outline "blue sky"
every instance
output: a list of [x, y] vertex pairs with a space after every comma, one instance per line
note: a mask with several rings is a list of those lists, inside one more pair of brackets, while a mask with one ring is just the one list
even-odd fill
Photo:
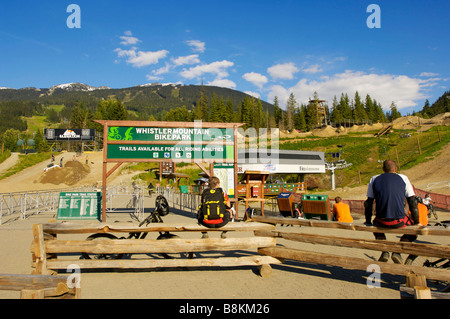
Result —
[[[185, 1], [168, 0], [164, 1], [108, 0], [83, 1], [69, 0], [19, 0], [2, 3], [0, 14], [0, 87], [22, 88], [27, 87], [48, 88], [54, 85], [75, 82], [120, 88], [156, 82], [165, 83], [200, 84], [223, 86], [249, 93], [271, 103], [276, 95], [284, 108], [288, 95], [293, 92], [299, 103], [306, 103], [315, 91], [331, 105], [333, 98], [347, 92], [352, 99], [356, 90], [364, 97], [368, 93], [387, 110], [393, 101], [403, 114], [421, 109], [428, 98], [432, 103], [449, 88], [449, 18], [450, 0], [421, 1], [413, 0], [382, 1], [378, 0], [304, 1], [295, 0]], [[70, 4], [78, 4], [81, 10], [81, 28], [68, 28], [67, 19], [72, 13], [66, 11]], [[366, 12], [370, 3], [379, 5], [381, 28], [368, 28], [367, 21], [374, 11]]]

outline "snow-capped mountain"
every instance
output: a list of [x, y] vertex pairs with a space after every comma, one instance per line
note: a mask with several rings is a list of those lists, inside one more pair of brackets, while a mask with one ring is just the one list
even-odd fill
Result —
[[69, 83], [65, 84], [61, 84], [53, 86], [50, 88], [47, 94], [50, 95], [56, 90], [59, 89], [64, 90], [69, 92], [80, 91], [87, 92], [102, 89], [109, 89], [111, 88], [105, 86], [97, 87], [93, 87], [89, 85], [81, 83]]

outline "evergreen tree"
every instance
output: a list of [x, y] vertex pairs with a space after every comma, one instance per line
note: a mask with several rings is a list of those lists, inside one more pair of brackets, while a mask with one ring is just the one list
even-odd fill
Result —
[[375, 109], [376, 117], [376, 122], [383, 123], [387, 121], [386, 117], [382, 108], [381, 104], [377, 103], [377, 102], [374, 98], [373, 100], [373, 104]]
[[299, 107], [297, 107], [297, 110], [295, 116], [295, 128], [302, 131], [306, 131], [307, 130], [306, 119], [305, 121], [306, 106], [304, 106], [303, 104]]
[[222, 123], [226, 122], [226, 117], [227, 119], [225, 105], [222, 96], [219, 100], [214, 92], [212, 98], [211, 104], [212, 102], [210, 121], [215, 122], [220, 122]]
[[48, 143], [47, 142], [42, 131], [40, 130], [38, 130], [35, 135], [34, 137], [36, 150], [39, 152], [45, 152], [49, 151], [50, 148]]
[[234, 109], [233, 104], [230, 98], [228, 98], [228, 99], [225, 106], [225, 112], [224, 116], [225, 122], [229, 123], [233, 122], [238, 121], [235, 117]]
[[290, 131], [294, 129], [294, 114], [297, 103], [295, 97], [293, 93], [291, 93], [289, 97], [287, 102], [286, 113], [286, 130]]
[[245, 97], [241, 104], [241, 116], [240, 120], [241, 122], [246, 124], [244, 127], [246, 128], [254, 126], [253, 110], [255, 106], [254, 98], [252, 97]]
[[124, 105], [120, 100], [116, 99], [110, 99], [102, 101], [98, 104], [98, 108], [103, 117], [101, 118], [104, 120], [127, 120], [128, 118], [128, 114], [126, 109]]
[[204, 87], [202, 85], [202, 88], [200, 92], [200, 97], [194, 110], [194, 120], [198, 120], [209, 121], [209, 120], [208, 99], [206, 95]]
[[86, 124], [87, 110], [83, 103], [79, 103], [81, 104], [78, 104], [73, 108], [70, 120], [70, 128], [73, 129], [79, 129], [86, 128]]
[[349, 120], [353, 118], [352, 115], [352, 111], [350, 105], [350, 101], [348, 96], [347, 93], [342, 93], [341, 96], [339, 104], [339, 109], [343, 119], [345, 120]]
[[402, 117], [401, 113], [398, 111], [396, 106], [394, 102], [392, 102], [390, 108], [389, 118], [390, 122], [392, 122], [396, 119]]
[[274, 106], [274, 117], [275, 123], [279, 123], [282, 117], [282, 114], [283, 112], [279, 106], [278, 97], [276, 96], [275, 95], [273, 104]]
[[376, 111], [373, 103], [371, 98], [369, 94], [366, 95], [364, 106], [365, 110], [365, 111], [369, 120], [374, 123], [375, 122], [377, 121], [376, 115]]
[[336, 96], [334, 96], [331, 113], [330, 116], [330, 120], [332, 123], [339, 124], [343, 119]]
[[356, 91], [354, 101], [354, 112], [353, 110], [354, 115], [354, 119], [358, 122], [364, 122], [368, 120], [368, 117], [363, 104], [361, 101], [358, 91]]

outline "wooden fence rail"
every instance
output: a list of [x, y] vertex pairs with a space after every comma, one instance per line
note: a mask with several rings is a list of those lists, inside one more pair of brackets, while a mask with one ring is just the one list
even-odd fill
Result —
[[[412, 276], [411, 274], [424, 277], [428, 279], [450, 282], [450, 270], [412, 265], [393, 264], [360, 258], [321, 253], [277, 246], [275, 247], [266, 247], [257, 249], [259, 254], [265, 255], [281, 259], [290, 259], [310, 263], [322, 264], [350, 269], [367, 270], [369, 266], [375, 264], [379, 266], [381, 272], [396, 275]], [[412, 255], [450, 259], [450, 246], [446, 245], [403, 242], [398, 242], [350, 238], [325, 235], [308, 234], [293, 231], [290, 228], [290, 232], [274, 230], [256, 230], [255, 235], [276, 237], [292, 241], [315, 244], [381, 251], [410, 254]], [[347, 230], [361, 232], [373, 232], [417, 235], [450, 236], [450, 229], [443, 226], [425, 227], [413, 226], [395, 229], [390, 229], [361, 225], [328, 221], [284, 218], [274, 218], [258, 216], [253, 216], [253, 220], [263, 223], [291, 225]], [[449, 298], [449, 294], [442, 295]]]

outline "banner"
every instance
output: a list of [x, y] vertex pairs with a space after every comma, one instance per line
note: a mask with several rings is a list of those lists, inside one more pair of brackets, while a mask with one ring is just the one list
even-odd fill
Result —
[[166, 128], [144, 127], [108, 127], [108, 141], [162, 141], [160, 142], [169, 141], [175, 142], [182, 141], [197, 141], [201, 142], [206, 141], [215, 141], [234, 142], [234, 129], [204, 128]]
[[95, 140], [95, 129], [45, 129], [44, 132], [45, 138], [50, 141], [72, 141], [91, 140]]

